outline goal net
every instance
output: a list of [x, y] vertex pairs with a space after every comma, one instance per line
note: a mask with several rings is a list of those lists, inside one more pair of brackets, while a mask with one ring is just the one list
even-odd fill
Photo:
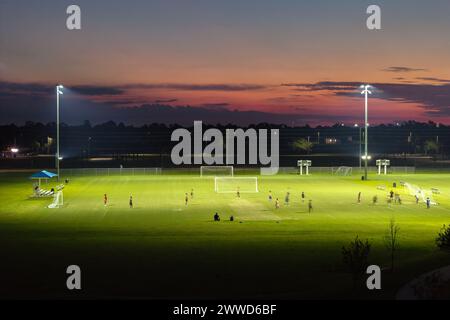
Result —
[[233, 166], [201, 166], [200, 169], [200, 176], [203, 177], [213, 177], [220, 176], [229, 177], [233, 177], [234, 173], [234, 169]]
[[342, 167], [334, 168], [333, 168], [332, 172], [334, 175], [347, 176], [351, 175], [352, 173], [352, 167], [340, 166]]
[[48, 204], [48, 208], [58, 208], [62, 206], [63, 204], [63, 192], [61, 191], [59, 191], [54, 194], [53, 202], [49, 205]]
[[257, 177], [215, 177], [215, 192], [220, 193], [237, 193], [238, 191], [241, 193], [258, 193], [258, 181]]
[[434, 200], [432, 196], [432, 192], [428, 192], [420, 188], [419, 186], [407, 183], [404, 183], [404, 185], [408, 190], [410, 194], [411, 195], [415, 197], [416, 195], [422, 202], [426, 203], [428, 197], [430, 199], [430, 203], [433, 205], [435, 205], [437, 204]]

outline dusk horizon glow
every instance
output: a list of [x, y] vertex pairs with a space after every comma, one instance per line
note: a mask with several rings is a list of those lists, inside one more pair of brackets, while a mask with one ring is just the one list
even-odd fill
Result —
[[[371, 83], [377, 90], [370, 98], [369, 118], [373, 124], [412, 120], [424, 122], [432, 121], [450, 125], [450, 42], [444, 30], [450, 30], [450, 3], [442, 0], [430, 7], [419, 1], [378, 2], [383, 11], [383, 29], [371, 32], [365, 28], [365, 12], [368, 2], [350, 1], [345, 3], [324, 1], [320, 4], [302, 1], [228, 1], [224, 3], [212, 1], [110, 1], [106, 3], [79, 1], [83, 16], [82, 30], [70, 31], [64, 28], [66, 1], [33, 3], [7, 0], [2, 2], [0, 13], [0, 100], [3, 123], [22, 123], [26, 120], [48, 122], [53, 121], [54, 85], [62, 82], [68, 91], [63, 100], [62, 120], [67, 123], [78, 123], [84, 120], [99, 122], [111, 120], [134, 124], [158, 122], [182, 122], [186, 120], [186, 112], [206, 122], [235, 122], [236, 118], [228, 115], [236, 113], [246, 114], [239, 123], [264, 122], [271, 119], [276, 123], [321, 125], [340, 122], [361, 124], [363, 116], [363, 100], [357, 89], [361, 83]], [[148, 106], [158, 106], [149, 112]]]

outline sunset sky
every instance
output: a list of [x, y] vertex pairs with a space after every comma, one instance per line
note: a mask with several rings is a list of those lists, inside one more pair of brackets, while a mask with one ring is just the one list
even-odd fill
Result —
[[[159, 0], [107, 0], [50, 1], [0, 0], [0, 101], [1, 123], [32, 121], [54, 122], [55, 97], [54, 86], [60, 82], [67, 88], [64, 92], [62, 122], [78, 123], [88, 118], [93, 123], [111, 120], [134, 124], [158, 122], [175, 123], [188, 123], [194, 120], [244, 124], [264, 121], [300, 125], [304, 124], [361, 123], [363, 116], [363, 100], [357, 89], [361, 83], [370, 83], [375, 87], [370, 103], [370, 123], [411, 120], [450, 123], [450, 0], [398, 0], [394, 1], [328, 0], [313, 1], [291, 0]], [[71, 4], [80, 5], [82, 13], [82, 29], [77, 31], [66, 30], [66, 7]], [[376, 31], [366, 29], [366, 8], [371, 4], [378, 4], [382, 11], [382, 30]]]

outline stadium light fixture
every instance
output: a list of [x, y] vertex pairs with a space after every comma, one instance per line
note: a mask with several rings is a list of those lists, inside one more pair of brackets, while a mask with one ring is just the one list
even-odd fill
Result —
[[368, 168], [368, 125], [369, 127], [368, 120], [368, 95], [373, 93], [368, 89], [372, 86], [365, 84], [367, 85], [361, 85], [360, 88], [364, 90], [360, 93], [365, 95], [365, 123], [364, 121], [365, 135], [364, 137], [365, 141], [364, 164], [364, 180], [367, 180]]
[[15, 148], [11, 148], [10, 151], [13, 153], [18, 153], [19, 151], [19, 149], [14, 147]]
[[60, 133], [59, 127], [60, 119], [59, 111], [60, 107], [60, 97], [63, 93], [62, 89], [64, 89], [63, 85], [57, 85], [56, 87], [57, 101], [56, 109], [57, 117], [56, 121], [57, 131], [57, 141], [56, 160], [57, 178], [59, 182], [60, 170], [60, 163], [59, 163], [61, 159], [60, 154], [60, 141], [59, 137]]

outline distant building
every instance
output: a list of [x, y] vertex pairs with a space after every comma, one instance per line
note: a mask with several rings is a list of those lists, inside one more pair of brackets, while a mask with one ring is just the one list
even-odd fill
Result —
[[325, 144], [337, 144], [341, 142], [337, 139], [333, 137], [329, 137], [325, 138]]
[[20, 155], [20, 150], [18, 148], [14, 148], [14, 147], [12, 148], [8, 148], [8, 149], [1, 152], [1, 157], [4, 158], [15, 158]]

